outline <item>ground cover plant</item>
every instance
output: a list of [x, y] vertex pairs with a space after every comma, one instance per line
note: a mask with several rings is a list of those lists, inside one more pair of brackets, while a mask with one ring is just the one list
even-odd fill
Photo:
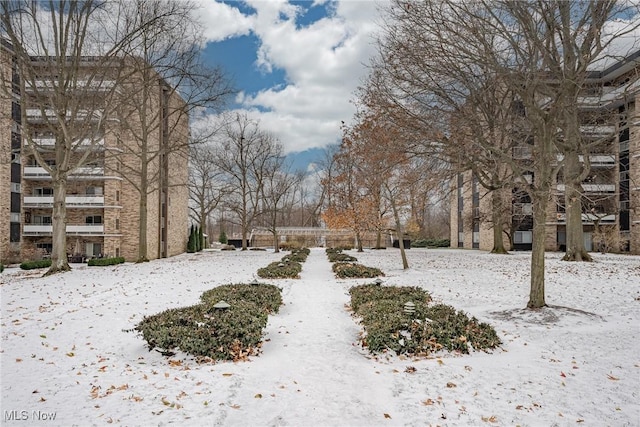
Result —
[[109, 258], [94, 258], [87, 261], [88, 266], [107, 266], [121, 264], [125, 262], [125, 259], [122, 257], [113, 257]]
[[309, 249], [305, 248], [293, 249], [291, 253], [284, 256], [280, 261], [272, 262], [266, 267], [260, 268], [257, 272], [258, 276], [262, 278], [275, 279], [299, 278], [299, 274], [302, 270], [302, 262], [304, 262], [309, 254]]
[[51, 266], [51, 259], [42, 259], [44, 260], [26, 261], [25, 261], [20, 264], [20, 268], [24, 270], [28, 270], [42, 268], [47, 268]]
[[[431, 297], [427, 292], [417, 287], [391, 287], [368, 284], [350, 288], [351, 306], [355, 315], [359, 316], [365, 331], [360, 342], [373, 353], [391, 351], [397, 354], [427, 355], [443, 349], [454, 352], [468, 353], [472, 350], [481, 350], [486, 351], [497, 347], [502, 343], [493, 328], [486, 323], [481, 323], [475, 318], [471, 318], [462, 311], [456, 311], [453, 307], [442, 304], [431, 304]], [[408, 312], [406, 305], [409, 301], [414, 304]]]
[[[139, 332], [148, 344], [149, 350], [155, 349], [166, 355], [171, 355], [178, 350], [193, 355], [200, 361], [217, 360], [244, 360], [249, 356], [258, 354], [260, 350], [263, 328], [267, 325], [268, 315], [277, 312], [282, 302], [279, 289], [273, 285], [263, 284], [238, 284], [223, 286], [206, 291], [201, 297], [202, 303], [186, 307], [169, 309], [157, 314], [146, 317], [132, 329]], [[215, 307], [223, 299], [230, 306], [226, 308]]]
[[372, 267], [368, 267], [361, 264], [356, 263], [344, 262], [337, 262], [333, 264], [332, 270], [338, 278], [372, 278], [382, 276], [384, 276], [384, 274], [380, 269]]

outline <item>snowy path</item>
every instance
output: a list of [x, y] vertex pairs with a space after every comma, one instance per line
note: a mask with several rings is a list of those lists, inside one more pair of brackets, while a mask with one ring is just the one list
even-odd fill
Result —
[[[348, 287], [338, 282], [332, 273], [331, 266], [323, 250], [314, 248], [303, 266], [302, 277], [283, 289], [284, 305], [278, 314], [270, 318], [263, 354], [254, 360], [241, 376], [243, 395], [236, 398], [235, 402], [242, 409], [227, 411], [227, 418], [218, 420], [220, 424], [241, 425], [243, 420], [242, 408], [252, 406], [252, 411], [264, 414], [265, 425], [299, 425], [303, 424], [326, 425], [369, 425], [387, 422], [395, 424], [399, 422], [393, 407], [390, 387], [373, 363], [362, 353], [357, 343], [359, 328], [344, 305], [349, 303]], [[344, 417], [355, 412], [359, 414], [357, 419]], [[395, 419], [385, 419], [385, 414], [392, 414]]]

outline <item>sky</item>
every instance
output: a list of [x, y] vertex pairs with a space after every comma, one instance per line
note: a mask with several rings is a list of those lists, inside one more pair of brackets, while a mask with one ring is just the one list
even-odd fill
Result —
[[378, 1], [330, 1], [322, 0], [308, 1], [262, 0], [230, 1], [200, 0], [201, 6], [199, 17], [205, 28], [206, 45], [203, 50], [210, 65], [221, 65], [239, 90], [230, 109], [246, 111], [250, 117], [259, 120], [260, 128], [273, 134], [299, 167], [321, 157], [324, 147], [340, 142], [340, 121], [349, 122], [355, 111], [352, 101], [355, 91], [367, 73], [366, 63], [375, 52], [373, 36], [378, 29]]

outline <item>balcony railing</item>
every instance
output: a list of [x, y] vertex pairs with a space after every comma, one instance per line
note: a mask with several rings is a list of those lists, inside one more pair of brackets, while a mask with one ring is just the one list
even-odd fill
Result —
[[[84, 179], [88, 178], [92, 179], [97, 178], [104, 177], [105, 175], [104, 167], [84, 167], [76, 169], [70, 176], [70, 179]], [[23, 177], [26, 179], [42, 179], [46, 180], [51, 178], [50, 174], [42, 167], [32, 166], [24, 166]]]
[[[614, 167], [616, 159], [615, 155], [601, 154], [593, 154], [589, 156], [592, 167]], [[557, 161], [560, 162], [564, 159], [564, 155], [558, 153], [557, 157]], [[580, 154], [579, 160], [582, 164], [584, 161], [584, 156]]]
[[[82, 196], [66, 196], [66, 207], [104, 207], [104, 196], [99, 196], [86, 195]], [[26, 196], [23, 198], [24, 208], [44, 207], [46, 208], [53, 207], [53, 196]]]
[[[85, 138], [77, 141], [73, 143], [74, 146], [79, 148], [98, 147], [103, 147], [105, 142], [103, 137], [93, 139], [89, 138]], [[55, 138], [39, 137], [41, 138], [33, 138], [33, 142], [36, 147], [50, 148], [54, 148], [56, 142]], [[28, 146], [30, 141], [25, 137], [25, 145]]]
[[[87, 80], [79, 80], [75, 83], [75, 87], [79, 90], [85, 89], [99, 91], [104, 91], [112, 89], [115, 85], [115, 81], [109, 80], [93, 80], [90, 82]], [[55, 86], [54, 81], [50, 80], [37, 80], [33, 82], [25, 80], [25, 88], [31, 92], [35, 88], [39, 90], [52, 90]]]
[[[584, 192], [595, 193], [615, 193], [616, 189], [616, 184], [593, 184], [583, 183], [581, 185]], [[566, 184], [557, 184], [556, 189], [560, 192], [564, 192], [566, 188]]]
[[[66, 234], [77, 235], [99, 235], [104, 234], [104, 224], [67, 224], [66, 229]], [[28, 224], [23, 225], [23, 235], [30, 236], [51, 235], [53, 230], [53, 225]]]
[[[38, 108], [26, 108], [26, 117], [27, 121], [37, 123], [45, 121], [45, 117], [49, 121], [56, 119], [56, 112], [50, 109], [44, 109], [44, 115], [42, 110]], [[96, 121], [100, 119], [102, 115], [102, 111], [95, 111], [91, 112], [83, 110], [79, 110], [74, 116], [69, 111], [68, 114], [69, 118], [73, 118], [75, 120], [84, 120], [90, 115], [91, 121]]]
[[[610, 224], [615, 223], [616, 219], [616, 214], [605, 214], [599, 215], [583, 213], [582, 216], [582, 220], [583, 224], [593, 224], [595, 220], [598, 221], [602, 224]], [[560, 222], [566, 222], [566, 213], [557, 213], [557, 220]]]

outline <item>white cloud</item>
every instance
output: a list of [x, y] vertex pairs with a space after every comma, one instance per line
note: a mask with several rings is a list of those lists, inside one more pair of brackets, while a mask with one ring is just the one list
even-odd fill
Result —
[[[240, 94], [238, 100], [250, 111], [251, 116], [260, 120], [262, 129], [271, 131], [283, 144], [287, 152], [302, 151], [309, 148], [322, 147], [337, 142], [340, 137], [340, 120], [349, 121], [355, 110], [350, 102], [357, 87], [367, 72], [365, 65], [374, 51], [372, 35], [376, 28], [378, 2], [368, 1], [339, 1], [328, 16], [305, 27], [297, 27], [295, 19], [303, 10], [283, 0], [272, 1], [248, 0], [246, 4], [255, 9], [255, 14], [238, 19], [236, 27], [227, 28], [227, 37], [243, 33], [244, 25], [251, 23], [251, 31], [260, 41], [255, 65], [267, 73], [276, 68], [284, 70], [287, 82], [285, 87], [266, 88], [256, 94]], [[207, 14], [211, 27], [220, 19], [210, 10]], [[225, 37], [222, 31], [211, 40], [221, 40]], [[223, 5], [224, 12], [229, 14], [232, 6]], [[220, 8], [220, 4], [210, 4], [209, 8]], [[313, 4], [322, 4], [326, 1], [317, 1]]]

